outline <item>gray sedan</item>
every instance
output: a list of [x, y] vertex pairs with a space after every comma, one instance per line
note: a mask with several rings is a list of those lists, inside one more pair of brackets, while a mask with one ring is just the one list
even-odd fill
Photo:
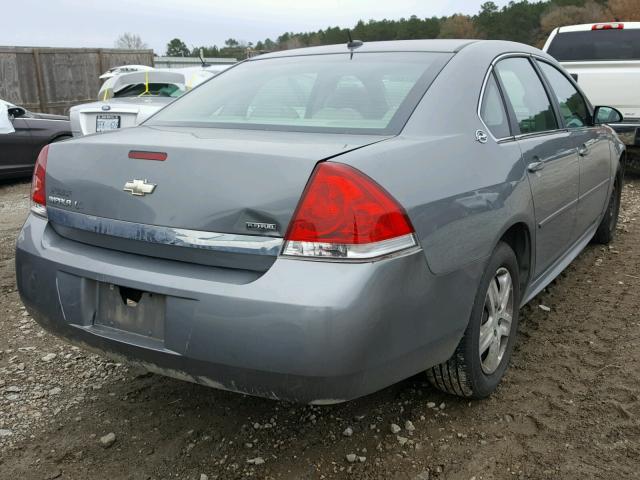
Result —
[[34, 177], [33, 208], [16, 245], [17, 281], [22, 300], [38, 323], [68, 340], [159, 373], [226, 390], [315, 404], [337, 403], [361, 396], [423, 371], [437, 388], [458, 396], [480, 398], [492, 393], [505, 373], [516, 337], [519, 308], [533, 298], [592, 241], [609, 243], [616, 231], [625, 147], [607, 124], [620, 116], [614, 108], [594, 107], [554, 59], [534, 48], [504, 41], [434, 40], [350, 44], [285, 51], [253, 58], [233, 67], [170, 104], [138, 127], [52, 145], [41, 153]]

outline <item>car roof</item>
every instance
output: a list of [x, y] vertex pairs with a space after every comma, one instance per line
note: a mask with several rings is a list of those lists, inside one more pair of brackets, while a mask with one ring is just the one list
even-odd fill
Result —
[[608, 22], [600, 22], [584, 24], [573, 25], [569, 25], [563, 26], [558, 28], [558, 33], [574, 32], [579, 31], [591, 31], [594, 25], [613, 24], [623, 24], [625, 29], [640, 29], [640, 22], [626, 22], [622, 21], [618, 22], [614, 21]]
[[[468, 39], [435, 39], [431, 40], [406, 40], [365, 42], [359, 47], [353, 50], [357, 52], [431, 52], [456, 53], [469, 44], [478, 42], [478, 40]], [[311, 47], [279, 51], [261, 55], [252, 58], [251, 60], [280, 57], [307, 55], [314, 55], [349, 52], [346, 41], [342, 44]]]

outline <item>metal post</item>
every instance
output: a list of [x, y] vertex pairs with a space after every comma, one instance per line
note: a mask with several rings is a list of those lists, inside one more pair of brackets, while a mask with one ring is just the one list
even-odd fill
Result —
[[44, 86], [44, 81], [41, 62], [39, 49], [33, 49], [33, 53], [36, 75], [38, 96], [40, 107], [41, 113], [48, 113], [47, 108], [47, 100], [45, 91]]

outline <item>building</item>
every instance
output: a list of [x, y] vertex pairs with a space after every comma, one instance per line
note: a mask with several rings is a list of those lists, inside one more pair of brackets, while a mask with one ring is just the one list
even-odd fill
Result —
[[[154, 64], [155, 68], [181, 68], [197, 66], [201, 64], [201, 60], [196, 57], [176, 57], [158, 56], [154, 58]], [[233, 64], [237, 62], [237, 59], [233, 58], [216, 58], [208, 57], [203, 60], [208, 64], [214, 65], [217, 64]]]

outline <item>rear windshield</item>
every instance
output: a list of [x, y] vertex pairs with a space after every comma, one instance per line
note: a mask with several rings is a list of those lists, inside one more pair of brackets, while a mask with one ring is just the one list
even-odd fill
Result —
[[128, 85], [112, 94], [114, 98], [134, 97], [146, 95], [165, 97], [177, 97], [183, 94], [185, 92], [178, 85], [167, 83], [151, 83], [147, 84], [136, 84]]
[[429, 85], [451, 56], [447, 53], [415, 52], [396, 52], [392, 53], [355, 53], [351, 59], [350, 53], [338, 54], [287, 57], [248, 61], [228, 70], [198, 87], [152, 117], [146, 124], [152, 125], [199, 126], [222, 128], [347, 133], [393, 134], [399, 132]]
[[606, 30], [567, 32], [556, 34], [547, 52], [559, 61], [604, 60], [640, 60], [640, 29], [629, 29], [615, 30]]

